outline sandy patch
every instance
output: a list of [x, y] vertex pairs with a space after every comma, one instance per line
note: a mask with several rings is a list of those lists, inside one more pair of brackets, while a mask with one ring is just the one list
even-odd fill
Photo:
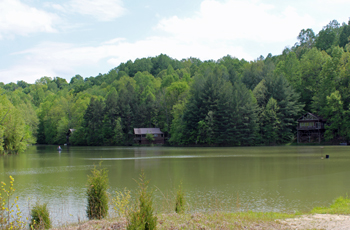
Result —
[[341, 230], [350, 229], [350, 217], [349, 215], [345, 215], [323, 214], [315, 214], [313, 215], [304, 215], [300, 217], [282, 220], [278, 220], [278, 222], [286, 225], [292, 229], [318, 229]]

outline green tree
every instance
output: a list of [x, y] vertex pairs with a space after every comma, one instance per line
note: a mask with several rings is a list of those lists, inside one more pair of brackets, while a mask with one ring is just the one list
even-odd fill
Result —
[[27, 147], [27, 145], [33, 144], [34, 140], [29, 125], [26, 125], [24, 118], [23, 120], [23, 115], [20, 110], [19, 110], [8, 100], [6, 95], [0, 95], [0, 154], [9, 153], [16, 153], [23, 152]]
[[299, 34], [297, 38], [298, 38], [301, 47], [302, 46], [303, 46], [309, 49], [311, 49], [314, 45], [316, 36], [312, 29], [308, 28], [309, 29], [302, 29]]
[[316, 40], [316, 44], [315, 44], [318, 49], [327, 51], [329, 49], [334, 45], [336, 45], [338, 44], [339, 34], [339, 23], [335, 20], [333, 20], [319, 32], [317, 37]]
[[348, 22], [348, 25], [343, 25], [342, 28], [342, 32], [340, 33], [339, 40], [339, 46], [345, 48], [345, 46], [349, 43], [350, 33], [350, 19]]
[[276, 100], [271, 97], [268, 102], [265, 109], [262, 114], [261, 117], [262, 127], [262, 131], [264, 142], [267, 144], [271, 144], [275, 145], [280, 138], [279, 137], [280, 131], [279, 133], [280, 127], [280, 123], [281, 123], [278, 117], [279, 108]]
[[103, 120], [104, 116], [103, 111], [103, 107], [104, 107], [102, 99], [96, 99], [92, 97], [89, 105], [86, 111], [85, 110], [83, 126], [85, 135], [86, 143], [88, 145], [92, 145], [96, 146], [104, 144], [103, 143]]
[[292, 87], [288, 82], [283, 76], [274, 76], [274, 77], [266, 79], [266, 85], [268, 90], [268, 94], [267, 98], [274, 98], [276, 101], [279, 109], [278, 110], [277, 115], [280, 123], [280, 127], [278, 135], [278, 143], [284, 143], [292, 140], [294, 136], [296, 125], [296, 121], [300, 114], [305, 104], [299, 102], [300, 97], [298, 93], [296, 93]]
[[326, 112], [326, 117], [328, 125], [326, 126], [325, 139], [328, 140], [334, 140], [345, 136], [346, 134], [344, 131], [346, 130], [343, 123], [344, 122], [344, 118], [345, 112], [343, 106], [343, 105], [339, 91], [335, 91], [329, 96], [327, 96], [327, 107], [325, 108]]
[[118, 97], [117, 93], [115, 89], [113, 89], [107, 96], [105, 102], [104, 112], [103, 129], [104, 143], [108, 145], [112, 145], [116, 144], [116, 140], [115, 138], [117, 134], [116, 131], [120, 131], [121, 130], [116, 130], [118, 115], [118, 107], [117, 105], [118, 101]]
[[128, 221], [126, 229], [131, 230], [136, 230], [140, 229], [151, 230], [156, 229], [157, 223], [157, 218], [154, 213], [153, 207], [152, 192], [148, 192], [148, 187], [149, 181], [147, 181], [143, 171], [140, 176], [138, 184], [140, 189], [138, 192], [139, 197], [136, 203], [133, 211], [129, 212], [127, 219]]
[[319, 89], [320, 85], [319, 77], [323, 66], [326, 61], [329, 57], [325, 52], [317, 50], [316, 48], [313, 48], [304, 54], [300, 62], [300, 77], [301, 79], [300, 88], [297, 88], [297, 92], [299, 92], [301, 96], [301, 102], [305, 104], [305, 111], [311, 111], [311, 103], [312, 99], [315, 94]]

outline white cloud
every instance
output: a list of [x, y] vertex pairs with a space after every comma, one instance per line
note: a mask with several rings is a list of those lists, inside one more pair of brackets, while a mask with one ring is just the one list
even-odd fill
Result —
[[58, 18], [56, 15], [40, 10], [22, 3], [18, 0], [0, 0], [0, 38], [5, 36], [22, 35], [27, 35], [31, 33], [40, 32], [56, 32], [54, 25]]
[[205, 0], [201, 3], [200, 10], [193, 17], [183, 18], [179, 18], [175, 16], [169, 18], [165, 18], [160, 21], [156, 28], [164, 31], [181, 40], [194, 40], [199, 41], [206, 40], [210, 41], [217, 40], [232, 40], [237, 39], [261, 42], [278, 42], [287, 40], [291, 38], [295, 38], [300, 31], [301, 27], [310, 26], [314, 24], [314, 20], [308, 15], [299, 15], [294, 7], [289, 6], [283, 9], [276, 9], [275, 6], [262, 3], [262, 1], [230, 0], [224, 2], [220, 2], [215, 0]]
[[[8, 83], [9, 81], [15, 82], [19, 80], [23, 80], [29, 83], [33, 83], [38, 79], [44, 76], [54, 77], [57, 76], [69, 79], [76, 74], [92, 76], [96, 75], [100, 72], [104, 73], [117, 66], [122, 62], [126, 62], [127, 60], [158, 55], [162, 53], [169, 55], [171, 57], [179, 59], [191, 57], [199, 57], [203, 60], [212, 59], [218, 59], [228, 54], [233, 54], [239, 57], [244, 58], [251, 59], [250, 55], [244, 52], [242, 48], [233, 46], [229, 47], [217, 45], [215, 46], [209, 46], [197, 43], [185, 43], [172, 38], [158, 37], [152, 37], [132, 43], [128, 42], [124, 39], [118, 38], [93, 46], [81, 46], [65, 43], [43, 43], [33, 48], [11, 54], [21, 57], [16, 65], [0, 71], [0, 82]], [[95, 73], [90, 71], [95, 69]], [[88, 69], [88, 73], [84, 72]]]
[[63, 12], [78, 13], [84, 15], [92, 16], [93, 17], [100, 21], [111, 21], [117, 18], [122, 16], [126, 13], [126, 9], [123, 6], [122, 0], [70, 0], [69, 2], [61, 5], [57, 4], [46, 4], [52, 8]]
[[[11, 55], [18, 58], [15, 65], [0, 69], [0, 81], [7, 83], [11, 81], [24, 80], [31, 83], [43, 76], [70, 78], [76, 74], [80, 74], [85, 77], [90, 76], [96, 76], [99, 72], [104, 73], [127, 60], [159, 55], [161, 52], [171, 57], [179, 59], [191, 57], [197, 57], [203, 60], [212, 59], [216, 60], [228, 54], [248, 60], [252, 60], [260, 55], [265, 55], [270, 52], [274, 55], [281, 53], [285, 46], [293, 45], [301, 29], [312, 28], [326, 17], [319, 18], [307, 8], [302, 10], [294, 2], [272, 5], [266, 4], [261, 0], [204, 0], [200, 6], [199, 10], [190, 17], [182, 17], [174, 16], [161, 19], [154, 29], [156, 36], [141, 38], [137, 41], [131, 42], [126, 38], [116, 38], [92, 45], [87, 46], [69, 43], [55, 43], [49, 42], [41, 43], [37, 46]], [[79, 13], [91, 15], [101, 20], [111, 20], [125, 13], [123, 9], [120, 1], [102, 0], [93, 2], [89, 0], [72, 0], [64, 4], [52, 6], [65, 13], [71, 13], [79, 10]], [[314, 0], [305, 0], [307, 6], [314, 4]], [[95, 8], [100, 12], [98, 16], [90, 10]], [[333, 14], [327, 17], [327, 22], [333, 19]], [[83, 5], [87, 7], [78, 8]], [[323, 11], [326, 6], [322, 6]]]

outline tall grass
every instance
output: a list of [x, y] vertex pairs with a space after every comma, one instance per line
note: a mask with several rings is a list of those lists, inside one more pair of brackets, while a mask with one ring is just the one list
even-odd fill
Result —
[[185, 201], [185, 195], [182, 187], [182, 183], [181, 182], [177, 191], [176, 198], [175, 208], [175, 212], [180, 214], [185, 212], [186, 208]]

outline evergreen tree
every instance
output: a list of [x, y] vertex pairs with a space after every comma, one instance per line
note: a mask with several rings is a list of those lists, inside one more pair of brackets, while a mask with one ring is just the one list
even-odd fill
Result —
[[271, 97], [266, 105], [266, 107], [262, 113], [261, 116], [263, 140], [266, 144], [271, 144], [275, 145], [279, 140], [280, 139], [279, 135], [281, 134], [280, 131], [280, 127], [281, 123], [278, 117], [279, 109], [277, 102], [273, 97]]
[[115, 132], [115, 128], [117, 124], [117, 120], [118, 110], [117, 104], [118, 96], [116, 90], [114, 89], [107, 95], [105, 103], [104, 112], [103, 129], [104, 143], [108, 145], [112, 145], [116, 142], [115, 137], [116, 133]]
[[303, 104], [299, 102], [299, 98], [300, 98], [299, 94], [295, 92], [286, 79], [282, 76], [274, 76], [266, 79], [266, 84], [268, 91], [268, 98], [274, 98], [277, 102], [278, 107], [278, 111], [277, 115], [280, 122], [280, 126], [278, 138], [278, 143], [282, 143], [286, 142], [291, 141], [294, 135], [296, 127], [296, 121], [300, 114], [304, 106]]
[[103, 120], [104, 116], [103, 111], [103, 103], [102, 99], [96, 99], [92, 97], [89, 105], [86, 111], [85, 110], [83, 126], [85, 135], [86, 143], [88, 145], [92, 145], [96, 146], [104, 144], [103, 143]]

